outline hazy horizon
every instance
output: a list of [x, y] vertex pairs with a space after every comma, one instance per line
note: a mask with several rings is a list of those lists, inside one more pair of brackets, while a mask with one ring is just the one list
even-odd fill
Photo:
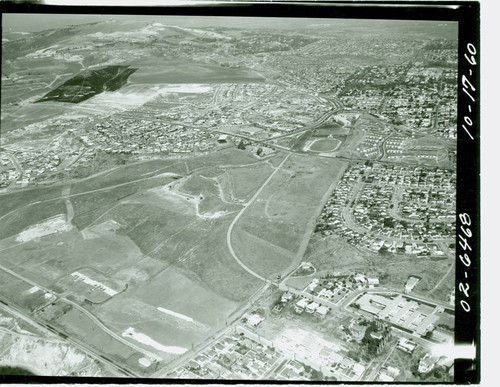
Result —
[[163, 22], [197, 28], [212, 27], [243, 28], [247, 29], [262, 28], [288, 29], [301, 28], [317, 28], [334, 26], [348, 28], [372, 25], [377, 28], [390, 27], [406, 27], [410, 30], [414, 27], [418, 27], [430, 25], [443, 27], [447, 36], [437, 36], [445, 38], [458, 38], [458, 23], [450, 21], [393, 20], [373, 19], [297, 18], [229, 16], [194, 16], [150, 15], [119, 15], [107, 14], [103, 15], [75, 14], [25, 14], [8, 13], [2, 15], [3, 33], [14, 32], [36, 32], [51, 29], [61, 28], [71, 25], [86, 24], [94, 22], [102, 22], [112, 19], [125, 22], [150, 22]]

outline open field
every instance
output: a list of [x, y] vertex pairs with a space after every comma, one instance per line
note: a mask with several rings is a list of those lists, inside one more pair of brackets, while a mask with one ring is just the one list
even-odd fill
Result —
[[191, 83], [213, 83], [262, 82], [265, 78], [260, 74], [250, 69], [222, 67], [214, 65], [203, 63], [180, 61], [171, 61], [166, 63], [164, 62], [142, 64], [137, 72], [132, 75], [129, 79], [131, 84], [168, 84]]
[[80, 229], [85, 228], [105, 212], [111, 209], [122, 201], [127, 199], [130, 200], [131, 196], [135, 194], [141, 195], [141, 193], [158, 185], [158, 183], [165, 183], [171, 181], [171, 178], [167, 177], [165, 178], [160, 178], [159, 181], [149, 180], [125, 185], [96, 192], [86, 193], [79, 196], [72, 197], [71, 200], [75, 209], [75, 213], [74, 224]]
[[66, 213], [66, 207], [63, 200], [55, 200], [45, 203], [40, 203], [20, 208], [0, 221], [0, 240], [22, 232], [24, 230], [31, 226], [45, 221], [53, 216]]
[[106, 354], [110, 357], [117, 359], [125, 360], [135, 354], [135, 350], [120, 342], [119, 342], [104, 332], [83, 313], [75, 308], [71, 308], [52, 323], [63, 328], [67, 334], [78, 338], [93, 347], [101, 349], [105, 349]]
[[227, 170], [227, 179], [234, 198], [239, 199], [243, 199], [251, 197], [272, 172], [272, 169], [270, 165], [266, 163], [261, 163], [253, 167], [243, 168], [236, 168]]
[[267, 240], [260, 238], [252, 233], [236, 227], [232, 234], [232, 242], [239, 258], [253, 270], [262, 275], [268, 277], [275, 276], [283, 271], [290, 263], [293, 259], [293, 252], [278, 246]]
[[2, 117], [2, 131], [8, 132], [28, 125], [41, 123], [46, 120], [59, 116], [67, 111], [67, 107], [65, 103], [60, 106], [56, 106], [52, 104], [45, 104], [32, 104], [24, 106], [18, 108], [6, 117]]
[[168, 172], [175, 174], [180, 174], [185, 173], [186, 169], [183, 162], [174, 159], [166, 160], [157, 160], [134, 163], [127, 165], [121, 166], [110, 171], [74, 184], [72, 187], [72, 193], [77, 193], [90, 191], [107, 187], [112, 187], [116, 185], [142, 179], [151, 178], [160, 175], [159, 177], [173, 177], [161, 173]]
[[3, 297], [22, 307], [32, 312], [38, 307], [50, 302], [52, 298], [45, 298], [45, 292], [2, 270], [0, 270], [0, 282], [2, 286], [0, 293]]
[[154, 340], [159, 342], [166, 346], [171, 346], [188, 349], [195, 344], [219, 328], [225, 326], [225, 321], [229, 314], [237, 307], [237, 303], [226, 299], [199, 285], [183, 275], [177, 269], [169, 268], [159, 273], [151, 282], [130, 288], [126, 295], [115, 297], [102, 307], [96, 308], [96, 312], [105, 323], [117, 331], [124, 330], [131, 327], [139, 332], [143, 332]]
[[[129, 165], [115, 169], [110, 172], [73, 184], [68, 195], [74, 209], [73, 224], [79, 228], [81, 235], [75, 231], [43, 237], [40, 241], [43, 247], [43, 254], [27, 253], [32, 243], [11, 248], [3, 253], [3, 260], [13, 266], [22, 261], [24, 270], [30, 275], [33, 265], [38, 271], [43, 267], [40, 278], [46, 286], [50, 286], [59, 278], [81, 267], [90, 266], [106, 274], [111, 274], [117, 258], [125, 269], [129, 260], [144, 254], [158, 259], [165, 265], [175, 263], [193, 272], [194, 279], [205, 281], [211, 286], [234, 299], [243, 300], [256, 289], [257, 281], [247, 275], [232, 259], [221, 241], [225, 241], [225, 228], [231, 218], [207, 218], [206, 214], [213, 214], [220, 210], [224, 216], [240, 209], [239, 205], [226, 203], [219, 198], [220, 192], [214, 181], [198, 175], [186, 179], [188, 191], [199, 193], [207, 197], [197, 203], [181, 193], [169, 192], [167, 184], [175, 181], [175, 175], [186, 171], [186, 165], [191, 170], [212, 170], [214, 166], [225, 162], [229, 166], [214, 171], [223, 173], [225, 169], [243, 164], [252, 164], [259, 161], [247, 152], [229, 150], [203, 157], [182, 160], [154, 161]], [[2, 225], [13, 235], [54, 215], [67, 213], [64, 200], [52, 200], [45, 203], [36, 204], [7, 215]], [[18, 200], [15, 206], [21, 208], [24, 200], [30, 204], [42, 191], [43, 199], [62, 196], [62, 187], [58, 189], [44, 189], [21, 192], [14, 197]], [[217, 255], [212, 266], [207, 256]], [[33, 209], [38, 209], [41, 213], [34, 217]], [[231, 195], [221, 192], [225, 199]], [[4, 246], [14, 246], [13, 241]], [[20, 222], [15, 228], [14, 222]]]
[[[335, 160], [314, 158], [299, 156], [291, 156], [260, 194], [256, 201], [249, 207], [235, 226], [235, 232], [241, 230], [275, 246], [289, 252], [288, 259], [284, 260], [279, 255], [267, 254], [271, 260], [276, 259], [275, 263], [270, 266], [284, 270], [289, 266], [303, 244], [303, 239], [308, 237], [318, 209], [325, 194], [338, 181], [347, 164]], [[240, 241], [235, 247], [236, 253], [247, 266], [258, 272], [269, 274], [268, 269], [262, 263], [254, 264], [253, 254], [247, 247], [246, 251], [242, 246], [251, 244], [245, 244]]]

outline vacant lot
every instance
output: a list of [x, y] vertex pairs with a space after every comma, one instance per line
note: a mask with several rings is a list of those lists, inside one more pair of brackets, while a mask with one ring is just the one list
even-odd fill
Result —
[[2, 285], [0, 291], [1, 295], [14, 303], [32, 312], [37, 307], [42, 305], [47, 302], [44, 296], [44, 292], [33, 288], [33, 286], [16, 277], [9, 274], [0, 269], [0, 282]]
[[115, 297], [101, 307], [96, 308], [96, 312], [105, 323], [119, 331], [133, 326], [137, 331], [142, 332], [166, 346], [177, 346], [183, 348], [189, 348], [219, 328], [224, 327], [227, 316], [239, 305], [222, 297], [184, 276], [179, 270], [172, 267], [161, 272], [151, 281], [130, 288], [126, 294]]
[[0, 240], [17, 234], [31, 226], [39, 223], [43, 223], [47, 219], [60, 214], [66, 214], [66, 207], [63, 200], [56, 200], [47, 202], [35, 204], [23, 207], [18, 207], [18, 209], [14, 211], [0, 221]]
[[104, 352], [108, 356], [117, 359], [125, 360], [131, 356], [137, 351], [120, 342], [111, 337], [110, 335], [102, 331], [96, 324], [80, 311], [72, 307], [70, 310], [58, 318], [53, 324], [60, 326], [65, 330], [68, 335], [74, 336], [100, 351]]
[[222, 67], [203, 63], [179, 61], [173, 61], [169, 62], [159, 62], [155, 64], [152, 63], [148, 66], [140, 66], [140, 69], [130, 77], [130, 83], [147, 84], [159, 84], [166, 83], [170, 84], [193, 83], [214, 83], [261, 82], [266, 79], [260, 74], [250, 69]]
[[9, 212], [17, 208], [23, 207], [31, 203], [50, 199], [61, 196], [61, 187], [43, 187], [25, 190], [7, 194], [0, 195], [0, 219], [4, 219], [7, 218]]
[[209, 167], [236, 167], [244, 165], [253, 164], [259, 162], [260, 160], [247, 151], [235, 149], [223, 149], [223, 150], [206, 155], [183, 160], [188, 170], [188, 174], [194, 171], [209, 169]]
[[228, 184], [234, 198], [245, 200], [251, 198], [256, 191], [273, 171], [272, 167], [267, 163], [260, 163], [251, 167], [227, 169], [227, 176]]
[[[158, 176], [158, 178], [166, 177], [171, 179], [172, 176], [162, 174], [168, 172], [172, 174], [182, 174], [187, 172], [183, 161], [175, 160], [154, 160], [152, 161], [140, 162], [122, 166], [74, 184], [72, 186], [71, 194], [85, 192], [108, 187], [112, 187], [120, 184], [129, 183], [134, 181], [150, 179]], [[157, 181], [157, 186], [161, 183]]]
[[35, 105], [31, 104], [17, 108], [13, 113], [1, 121], [2, 131], [8, 132], [35, 123], [41, 123], [46, 120], [53, 118], [62, 114], [68, 110], [64, 103], [60, 107], [45, 103]]
[[[266, 254], [281, 262], [275, 262], [270, 266], [286, 268], [290, 265], [294, 256], [299, 250], [304, 239], [308, 239], [318, 212], [322, 206], [322, 201], [325, 195], [335, 184], [341, 176], [346, 166], [345, 163], [330, 159], [295, 155], [290, 157], [279, 172], [275, 174], [269, 184], [265, 187], [256, 200], [246, 211], [236, 224], [234, 230], [241, 230], [277, 247], [289, 252], [286, 260], [278, 255], [272, 257], [272, 253]], [[252, 244], [240, 242], [234, 245], [236, 253], [245, 264], [259, 273], [269, 273], [270, 269], [266, 268], [264, 263], [265, 257], [256, 257], [255, 252], [251, 251]], [[244, 237], [243, 232], [240, 237]]]
[[[117, 335], [130, 328], [165, 346], [189, 348], [225, 325], [227, 318], [262, 286], [262, 282], [248, 274], [231, 256], [226, 245], [226, 235], [230, 222], [242, 208], [241, 204], [233, 204], [232, 189], [238, 189], [241, 196], [248, 200], [272, 171], [271, 166], [244, 151], [226, 150], [205, 157], [177, 160], [161, 160], [127, 165], [72, 185], [68, 195], [74, 210], [73, 224], [79, 227], [45, 236], [16, 246], [15, 240], [17, 233], [58, 213], [66, 215], [67, 208], [64, 200], [58, 199], [23, 207], [27, 203], [52, 197], [61, 198], [64, 186], [40, 191], [42, 196], [37, 196], [37, 190], [22, 192], [17, 196], [11, 195], [15, 203], [10, 209], [19, 208], [19, 214], [13, 213], [6, 216], [2, 226], [13, 235], [1, 241], [2, 253], [0, 263], [41, 285], [61, 293], [65, 292], [77, 302], [98, 315]], [[109, 353], [122, 359], [131, 357], [134, 353], [101, 332], [81, 312], [66, 308], [64, 312], [48, 313], [47, 319], [53, 314], [64, 329], [99, 349], [109, 346]], [[67, 276], [76, 271], [86, 273], [91, 269], [95, 279], [107, 284], [122, 284], [126, 290], [105, 300], [101, 296], [93, 300], [103, 304], [90, 305], [83, 300], [90, 295], [88, 286], [76, 285]], [[266, 251], [275, 251], [274, 257], [282, 254], [283, 258], [275, 259], [278, 268], [289, 259], [284, 248], [275, 246], [267, 240], [240, 230], [246, 250], [253, 250], [252, 243], [258, 243], [255, 259], [262, 260], [260, 264], [275, 270], [266, 260]], [[8, 292], [22, 295], [18, 302], [28, 298], [21, 294], [30, 287], [20, 281], [21, 290], [15, 287]], [[228, 175], [235, 176], [238, 187], [223, 182]], [[207, 217], [207, 212], [224, 211], [220, 217]], [[249, 181], [244, 179], [247, 168]]]

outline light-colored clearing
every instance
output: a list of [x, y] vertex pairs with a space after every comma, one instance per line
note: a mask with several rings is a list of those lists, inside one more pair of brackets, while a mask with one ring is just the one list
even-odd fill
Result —
[[50, 218], [43, 222], [30, 227], [22, 232], [16, 237], [16, 241], [21, 242], [27, 242], [34, 239], [59, 232], [64, 232], [71, 231], [73, 227], [66, 222], [66, 217], [64, 214], [60, 214]]
[[30, 294], [33, 294], [40, 290], [40, 288], [36, 286], [34, 286], [28, 290], [29, 295]]
[[174, 93], [206, 93], [210, 91], [211, 87], [207, 85], [201, 84], [171, 84], [167, 85], [162, 85], [154, 88], [153, 90], [158, 90], [159, 94]]
[[131, 338], [141, 343], [145, 344], [154, 348], [160, 351], [173, 354], [184, 354], [188, 349], [176, 346], [165, 346], [157, 342], [148, 336], [142, 333], [136, 332], [133, 327], [130, 327], [122, 333], [122, 336]]
[[157, 311], [158, 310], [164, 313], [184, 320], [190, 322], [194, 322], [194, 320], [190, 317], [161, 307], [157, 307]]
[[105, 293], [110, 296], [114, 296], [118, 293], [116, 291], [101, 283], [97, 281], [93, 280], [85, 275], [78, 272], [74, 272], [70, 275], [77, 279], [83, 281], [84, 283], [97, 288], [101, 290]]

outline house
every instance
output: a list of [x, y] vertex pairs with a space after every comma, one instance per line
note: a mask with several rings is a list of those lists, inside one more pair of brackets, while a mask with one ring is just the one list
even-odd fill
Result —
[[151, 366], [153, 362], [150, 358], [146, 357], [143, 357], [139, 359], [139, 362], [143, 367], [147, 368]]
[[406, 352], [411, 354], [417, 347], [419, 345], [414, 342], [405, 338], [402, 338], [398, 341], [397, 348], [402, 350]]
[[257, 314], [256, 314], [249, 316], [247, 320], [247, 325], [248, 325], [254, 328], [258, 326], [264, 319], [264, 318]]
[[292, 360], [287, 366], [287, 368], [289, 368], [295, 372], [296, 374], [300, 374], [300, 373], [305, 371], [305, 369], [304, 365], [295, 360]]
[[428, 352], [419, 362], [418, 371], [421, 373], [427, 373], [431, 371], [434, 367], [439, 357], [435, 356], [431, 356]]
[[304, 310], [309, 303], [309, 301], [307, 298], [303, 298], [296, 303], [295, 308], [296, 313], [301, 314], [302, 314]]
[[272, 311], [276, 313], [280, 313], [283, 309], [284, 308], [284, 304], [280, 302], [278, 303], [273, 307]]
[[315, 311], [315, 315], [321, 318], [324, 318], [328, 312], [329, 310], [329, 308], [325, 306], [321, 305]]
[[412, 277], [409, 277], [405, 285], [405, 292], [410, 293], [419, 281], [419, 278], [411, 276]]
[[306, 306], [306, 312], [311, 314], [315, 312], [316, 310], [320, 305], [316, 302], [312, 302]]
[[218, 137], [217, 141], [220, 143], [227, 143], [228, 137], [228, 135], [226, 134], [222, 134]]
[[379, 380], [381, 381], [388, 382], [393, 382], [394, 380], [394, 378], [388, 375], [383, 371], [382, 371], [379, 376]]
[[369, 287], [372, 288], [376, 286], [379, 286], [380, 282], [379, 284], [379, 279], [377, 278], [367, 278], [368, 284]]
[[359, 282], [363, 283], [363, 284], [367, 282], [367, 280], [365, 276], [361, 274], [358, 274], [354, 276], [354, 280], [357, 282]]

